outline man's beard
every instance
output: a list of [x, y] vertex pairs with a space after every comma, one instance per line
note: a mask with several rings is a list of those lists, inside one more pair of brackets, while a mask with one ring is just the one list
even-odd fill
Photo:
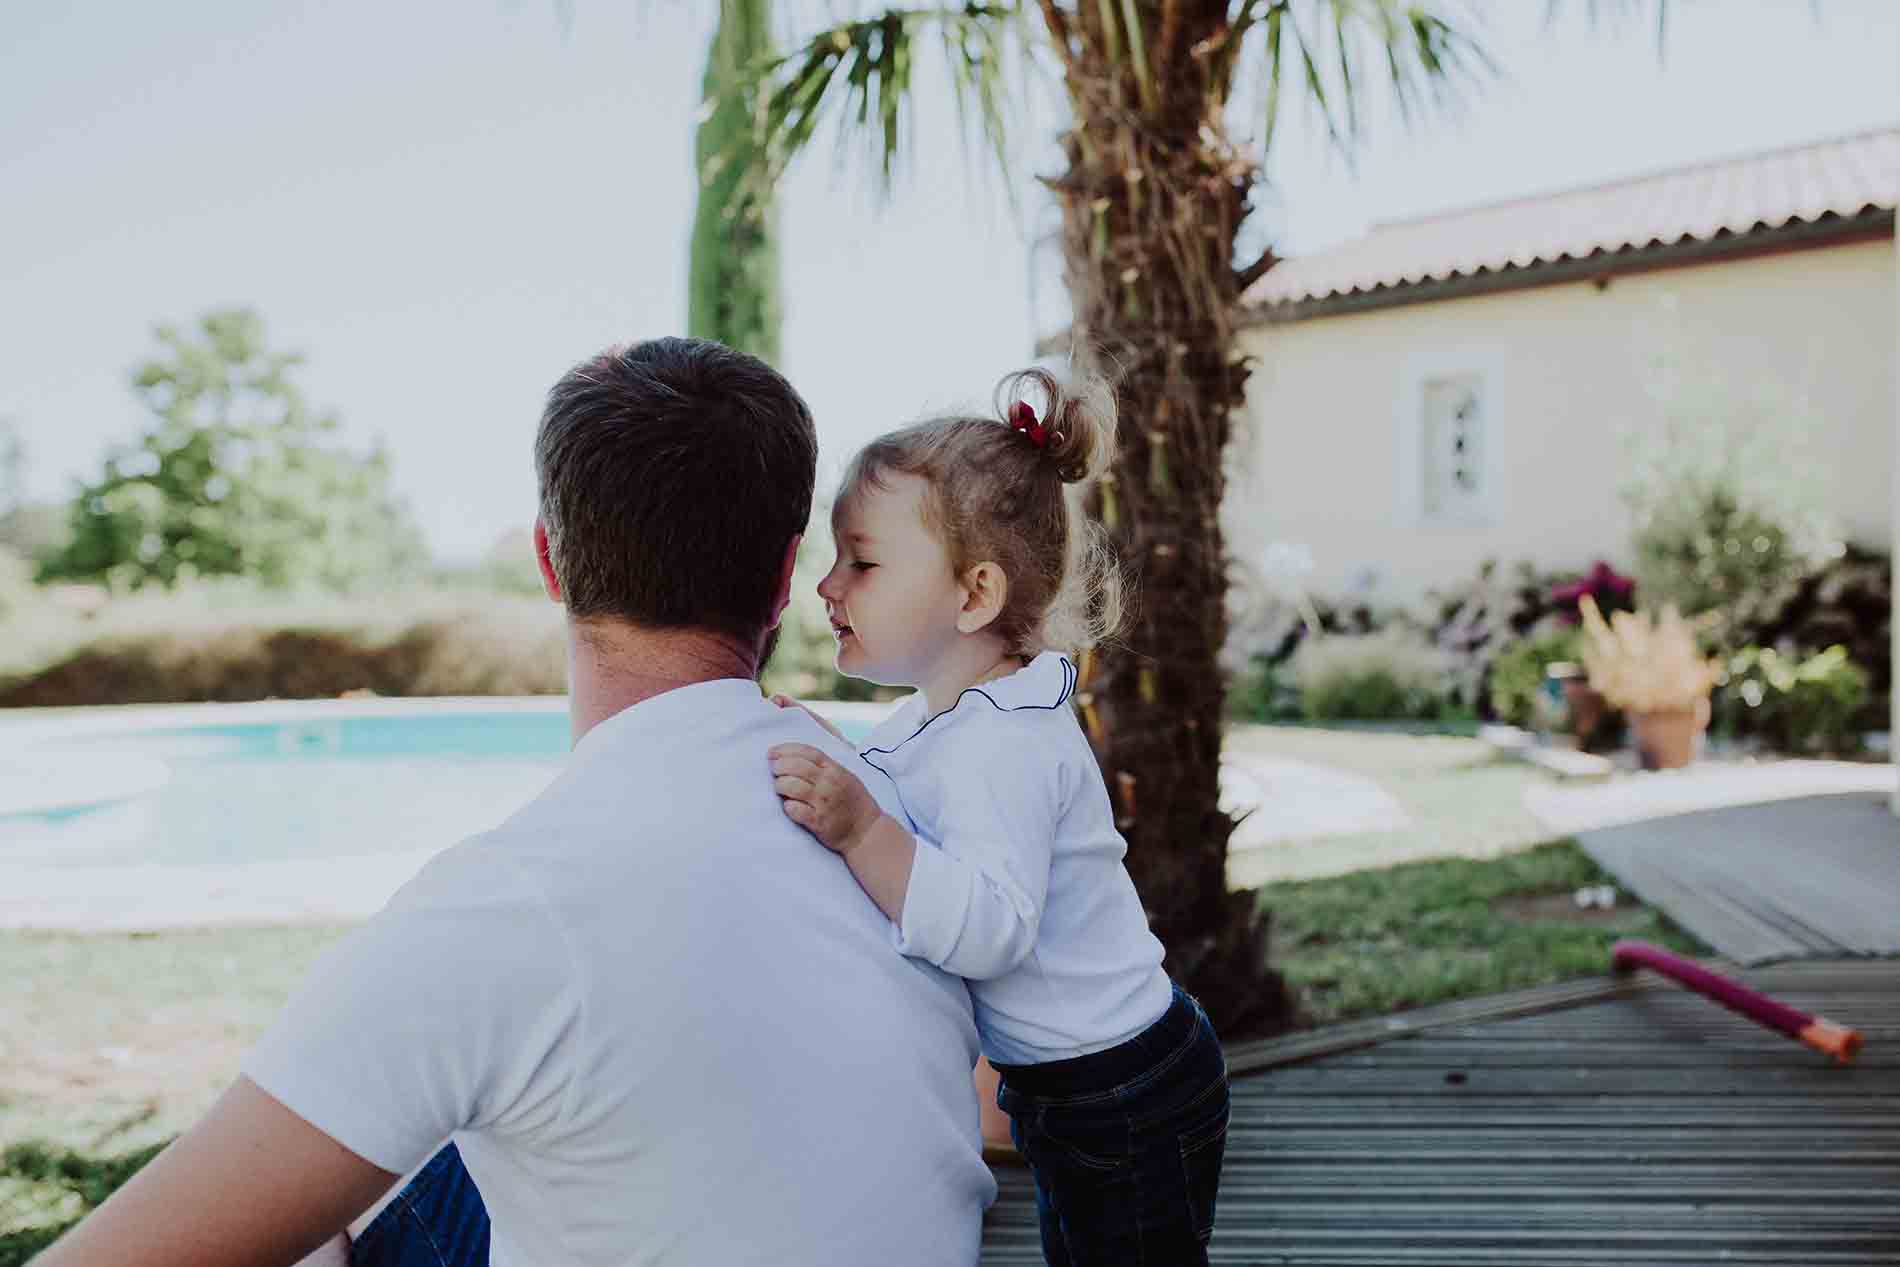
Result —
[[762, 679], [778, 643], [783, 624], [776, 625], [766, 632], [757, 663], [757, 669], [756, 678]]

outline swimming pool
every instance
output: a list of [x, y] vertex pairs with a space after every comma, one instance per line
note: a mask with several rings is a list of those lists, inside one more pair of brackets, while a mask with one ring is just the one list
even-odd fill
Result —
[[[380, 856], [416, 858], [495, 825], [548, 786], [570, 747], [565, 699], [491, 701], [355, 701], [124, 710], [105, 718], [63, 717], [44, 725], [12, 720], [0, 728], [0, 865], [37, 868], [227, 867]], [[865, 731], [870, 718], [847, 706], [824, 706], [843, 729]]]

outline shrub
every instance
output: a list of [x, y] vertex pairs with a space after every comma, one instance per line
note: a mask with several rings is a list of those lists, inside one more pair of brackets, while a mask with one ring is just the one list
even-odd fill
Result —
[[332, 600], [315, 611], [286, 605], [223, 611], [198, 593], [196, 603], [171, 599], [145, 602], [117, 599], [92, 620], [69, 618], [63, 652], [42, 664], [15, 667], [12, 679], [0, 684], [0, 708], [331, 697], [356, 690], [389, 696], [558, 694], [565, 691], [565, 642], [558, 608], [550, 603], [487, 597], [478, 604], [431, 595], [348, 605]]
[[1311, 720], [1438, 720], [1453, 714], [1453, 701], [1449, 687], [1447, 658], [1442, 652], [1403, 630], [1390, 629], [1375, 634], [1330, 636], [1304, 642], [1291, 659], [1290, 670], [1299, 691], [1303, 714]]
[[1892, 681], [1891, 659], [1892, 559], [1886, 552], [1847, 544], [1796, 586], [1790, 598], [1777, 610], [1739, 632], [1746, 643], [1762, 647], [1846, 647], [1848, 660], [1868, 673], [1867, 705], [1857, 723], [1862, 730], [1886, 727], [1886, 708]]
[[1536, 720], [1538, 698], [1544, 690], [1549, 665], [1561, 662], [1577, 662], [1582, 654], [1583, 634], [1578, 626], [1558, 625], [1516, 640], [1506, 645], [1492, 663], [1489, 678], [1489, 700], [1493, 715], [1499, 720], [1518, 726], [1531, 726]]
[[0, 545], [0, 622], [5, 622], [26, 608], [36, 598], [32, 581], [34, 569], [27, 559]]
[[1426, 620], [1429, 641], [1450, 657], [1455, 693], [1460, 702], [1476, 713], [1495, 708], [1491, 679], [1501, 652], [1556, 617], [1577, 621], [1577, 603], [1584, 594], [1594, 595], [1604, 611], [1627, 609], [1634, 585], [1601, 560], [1587, 572], [1544, 572], [1528, 561], [1519, 561], [1506, 573], [1495, 560], [1486, 560], [1472, 581], [1428, 594]]
[[1235, 676], [1228, 686], [1226, 698], [1226, 714], [1236, 720], [1264, 723], [1293, 719], [1301, 715], [1299, 693], [1291, 682], [1285, 663], [1277, 664], [1264, 655], [1256, 655], [1245, 670]]
[[1832, 548], [1808, 462], [1802, 459], [1801, 419], [1762, 402], [1726, 400], [1706, 396], [1665, 401], [1661, 426], [1631, 434], [1631, 473], [1620, 491], [1631, 514], [1636, 579], [1648, 604], [1673, 606], [1689, 617], [1710, 616], [1707, 627], [1719, 645], [1735, 647], [1742, 629], [1783, 605], [1796, 585]]
[[1725, 665], [1715, 709], [1716, 724], [1728, 735], [1754, 735], [1778, 750], [1797, 753], [1852, 753], [1860, 744], [1859, 718], [1869, 703], [1869, 674], [1851, 661], [1845, 648], [1837, 645], [1812, 656], [1781, 653], [1772, 648], [1750, 646], [1730, 657]]
[[1358, 598], [1336, 600], [1312, 594], [1296, 602], [1276, 598], [1232, 617], [1223, 656], [1235, 677], [1248, 672], [1256, 661], [1283, 667], [1312, 633], [1355, 635], [1373, 633], [1401, 619], [1399, 614]]

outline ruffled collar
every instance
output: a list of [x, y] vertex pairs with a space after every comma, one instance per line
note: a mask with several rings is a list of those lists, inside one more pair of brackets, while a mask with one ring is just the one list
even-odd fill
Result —
[[1074, 664], [1059, 652], [1043, 652], [1026, 666], [1006, 676], [966, 688], [950, 708], [929, 718], [922, 715], [925, 707], [921, 691], [891, 720], [908, 717], [910, 725], [895, 728], [901, 737], [885, 746], [867, 748], [864, 755], [891, 754], [926, 732], [948, 725], [953, 716], [976, 708], [1010, 713], [1021, 710], [1054, 710], [1065, 706], [1074, 692], [1077, 674]]

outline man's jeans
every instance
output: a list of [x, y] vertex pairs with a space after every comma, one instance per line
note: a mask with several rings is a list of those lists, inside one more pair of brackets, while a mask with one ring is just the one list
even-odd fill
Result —
[[480, 1194], [464, 1166], [457, 1147], [451, 1142], [424, 1166], [398, 1196], [385, 1207], [355, 1241], [350, 1254], [353, 1267], [486, 1267], [489, 1257], [489, 1219]]

